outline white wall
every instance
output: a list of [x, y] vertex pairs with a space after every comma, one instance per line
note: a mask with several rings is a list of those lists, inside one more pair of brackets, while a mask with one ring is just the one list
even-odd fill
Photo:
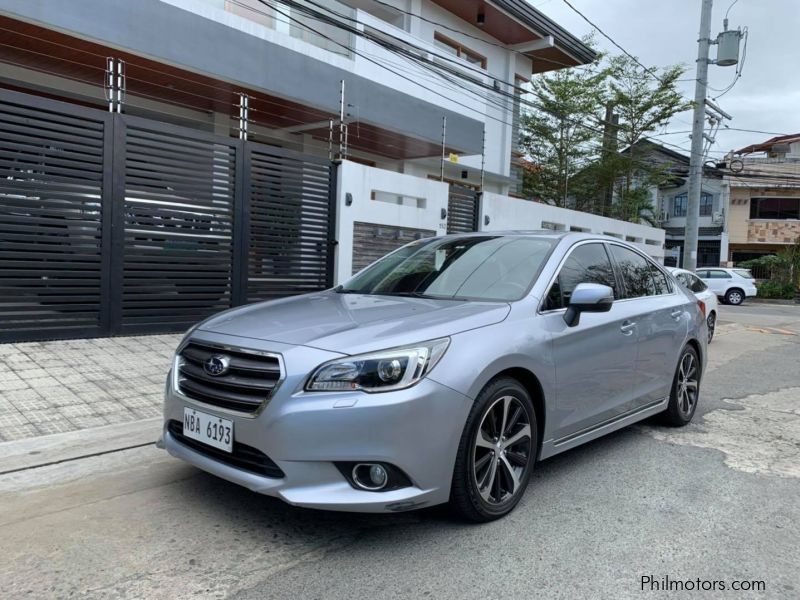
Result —
[[553, 206], [536, 202], [531, 202], [491, 193], [485, 191], [481, 205], [480, 225], [482, 231], [525, 230], [533, 230], [547, 228], [569, 231], [574, 226], [591, 233], [612, 235], [617, 238], [634, 244], [659, 262], [663, 263], [665, 232], [661, 229]]
[[[446, 233], [446, 219], [441, 218], [442, 210], [448, 207], [448, 184], [410, 175], [375, 168], [343, 160], [338, 170], [336, 238], [338, 242], [336, 258], [335, 283], [339, 284], [352, 276], [353, 228], [356, 221], [362, 222], [436, 231], [438, 236]], [[346, 202], [348, 192], [352, 197], [352, 204], [348, 207]]]

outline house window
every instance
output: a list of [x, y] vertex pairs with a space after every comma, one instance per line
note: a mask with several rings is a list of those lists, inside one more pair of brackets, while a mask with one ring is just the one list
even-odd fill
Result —
[[700, 201], [700, 216], [711, 216], [713, 209], [713, 195], [706, 193], [702, 193]]
[[486, 57], [443, 35], [435, 31], [434, 36], [435, 45], [448, 53], [459, 57], [470, 63], [479, 67], [486, 70], [487, 65], [487, 61]]
[[[687, 213], [688, 199], [687, 192], [674, 197], [673, 204], [673, 217], [685, 217]], [[711, 216], [713, 211], [713, 196], [710, 194], [705, 192], [701, 194], [699, 216]]]
[[800, 198], [752, 198], [750, 202], [750, 219], [757, 219], [784, 220], [795, 219], [800, 219]]
[[682, 195], [675, 196], [673, 202], [673, 217], [685, 217], [687, 208], [687, 194], [680, 194]]

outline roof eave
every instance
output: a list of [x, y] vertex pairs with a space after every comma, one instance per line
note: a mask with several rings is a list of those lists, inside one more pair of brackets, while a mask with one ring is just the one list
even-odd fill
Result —
[[489, 0], [498, 8], [507, 12], [526, 25], [534, 29], [537, 34], [545, 36], [549, 35], [553, 36], [555, 47], [572, 57], [578, 64], [588, 64], [594, 62], [597, 57], [597, 53], [579, 39], [570, 33], [529, 4], [523, 0]]

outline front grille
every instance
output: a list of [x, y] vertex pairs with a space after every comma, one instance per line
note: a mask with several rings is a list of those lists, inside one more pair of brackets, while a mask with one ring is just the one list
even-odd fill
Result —
[[[242, 350], [218, 347], [204, 342], [192, 341], [183, 348], [180, 354], [178, 385], [180, 392], [193, 399], [206, 404], [247, 413], [254, 413], [271, 395], [281, 378], [281, 366], [278, 357], [253, 353]], [[204, 364], [211, 356], [225, 356], [230, 362], [228, 370], [223, 374], [214, 377], [205, 371]]]
[[201, 454], [218, 461], [242, 470], [272, 478], [284, 478], [285, 474], [269, 457], [259, 450], [250, 446], [234, 441], [232, 454], [201, 443], [183, 435], [183, 426], [181, 422], [176, 420], [170, 420], [167, 427], [170, 434], [180, 443]]

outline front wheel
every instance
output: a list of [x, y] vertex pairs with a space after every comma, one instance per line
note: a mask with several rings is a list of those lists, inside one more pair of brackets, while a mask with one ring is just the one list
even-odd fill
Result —
[[745, 298], [745, 294], [742, 290], [734, 288], [727, 291], [725, 295], [725, 299], [726, 303], [733, 305], [738, 305], [742, 304]]
[[538, 448], [536, 415], [528, 392], [519, 382], [511, 378], [500, 378], [489, 383], [477, 397], [462, 434], [454, 471], [451, 492], [451, 506], [464, 518], [477, 522], [486, 522], [505, 516], [517, 505], [525, 491], [533, 466]]
[[663, 415], [663, 421], [668, 425], [679, 427], [686, 425], [691, 421], [696, 410], [699, 394], [701, 367], [697, 352], [690, 346], [686, 346], [681, 354], [674, 377], [669, 402], [667, 408]]

